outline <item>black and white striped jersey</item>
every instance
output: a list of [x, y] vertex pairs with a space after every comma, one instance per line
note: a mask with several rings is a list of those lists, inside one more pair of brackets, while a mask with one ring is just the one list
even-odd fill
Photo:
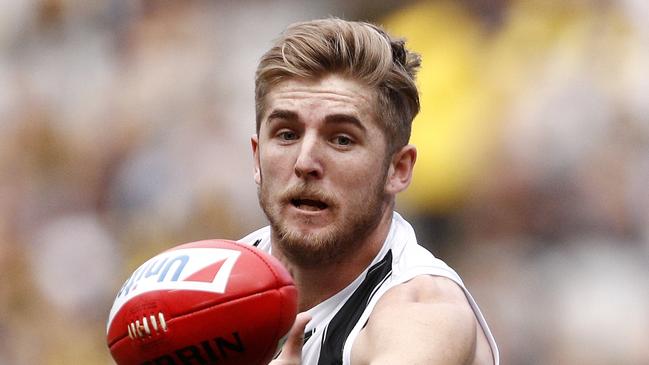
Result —
[[[312, 317], [305, 331], [305, 340], [302, 357], [303, 365], [350, 365], [351, 351], [355, 339], [366, 323], [374, 307], [383, 294], [393, 287], [408, 281], [419, 275], [443, 276], [454, 281], [463, 289], [479, 323], [489, 342], [494, 359], [494, 364], [500, 363], [497, 346], [489, 328], [475, 301], [456, 272], [417, 243], [414, 231], [410, 224], [394, 211], [390, 231], [383, 246], [367, 269], [345, 288], [333, 296], [322, 302], [308, 311]], [[254, 245], [267, 252], [271, 252], [270, 226], [255, 231], [239, 241]]]

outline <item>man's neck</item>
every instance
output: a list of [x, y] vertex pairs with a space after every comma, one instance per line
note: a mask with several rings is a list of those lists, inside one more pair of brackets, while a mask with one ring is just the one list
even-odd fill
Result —
[[346, 287], [353, 281], [369, 266], [380, 250], [388, 234], [392, 220], [392, 210], [388, 209], [383, 215], [379, 224], [362, 242], [358, 242], [355, 249], [337, 261], [332, 264], [303, 267], [292, 263], [273, 246], [273, 254], [280, 259], [292, 275], [299, 293], [299, 311], [305, 311], [310, 309], [334, 295]]

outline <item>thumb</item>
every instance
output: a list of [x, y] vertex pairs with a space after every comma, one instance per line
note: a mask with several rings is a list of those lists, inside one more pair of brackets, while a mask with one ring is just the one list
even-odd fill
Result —
[[[280, 354], [276, 360], [280, 364], [300, 364], [301, 360], [301, 356], [304, 339], [304, 331], [307, 324], [311, 319], [311, 317], [307, 312], [302, 312], [297, 315], [294, 323], [287, 335], [287, 339], [283, 346]], [[276, 364], [274, 360], [271, 364]]]

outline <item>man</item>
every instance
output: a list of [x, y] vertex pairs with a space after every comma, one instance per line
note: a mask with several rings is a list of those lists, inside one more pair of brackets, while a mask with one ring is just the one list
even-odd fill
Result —
[[271, 224], [241, 239], [271, 253], [286, 266], [294, 278], [299, 294], [299, 315], [279, 356], [271, 365], [372, 364], [498, 364], [498, 351], [488, 327], [477, 306], [455, 272], [419, 245], [411, 226], [394, 210], [395, 196], [409, 186], [417, 153], [415, 147], [408, 144], [412, 120], [420, 108], [414, 77], [420, 63], [419, 56], [405, 49], [403, 41], [393, 39], [376, 25], [333, 18], [291, 25], [261, 60], [256, 73], [256, 133], [251, 139], [260, 204]]

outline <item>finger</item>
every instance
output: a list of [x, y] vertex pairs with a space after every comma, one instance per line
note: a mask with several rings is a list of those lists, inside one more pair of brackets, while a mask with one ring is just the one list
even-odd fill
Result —
[[302, 348], [304, 340], [304, 331], [306, 326], [311, 319], [311, 316], [305, 312], [297, 314], [295, 321], [288, 334], [287, 339], [278, 358], [278, 359], [289, 360], [299, 360], [301, 357]]

